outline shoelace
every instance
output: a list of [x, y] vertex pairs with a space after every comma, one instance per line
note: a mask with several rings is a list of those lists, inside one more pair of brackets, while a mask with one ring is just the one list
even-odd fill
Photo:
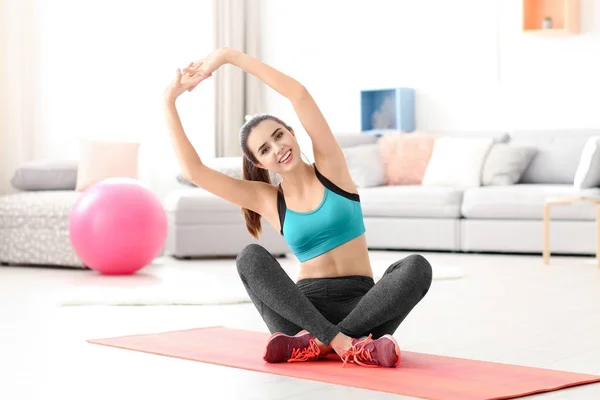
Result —
[[292, 350], [292, 354], [290, 358], [289, 358], [287, 362], [293, 362], [306, 361], [313, 360], [318, 358], [320, 353], [320, 349], [315, 340], [310, 338], [309, 345], [303, 349], [293, 348]]
[[350, 348], [342, 355], [343, 365], [344, 368], [347, 362], [353, 362], [359, 365], [366, 367], [377, 367], [377, 365], [372, 358], [371, 352], [366, 347], [369, 343], [373, 342], [372, 335], [371, 333], [368, 337], [361, 341], [356, 344], [352, 344]]

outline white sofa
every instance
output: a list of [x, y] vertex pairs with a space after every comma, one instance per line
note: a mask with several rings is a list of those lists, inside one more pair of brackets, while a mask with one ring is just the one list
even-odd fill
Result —
[[[518, 184], [503, 186], [484, 186], [467, 189], [439, 186], [385, 186], [359, 188], [369, 248], [397, 250], [434, 250], [463, 252], [542, 253], [542, 222], [544, 201], [549, 197], [579, 194], [572, 184], [585, 142], [589, 137], [600, 135], [600, 130], [557, 131], [471, 132], [434, 132], [441, 135], [459, 137], [493, 137], [495, 142], [526, 143], [537, 148], [537, 152]], [[218, 253], [236, 254], [251, 238], [246, 231], [239, 209], [197, 188], [188, 188], [170, 193], [165, 202], [169, 218], [169, 237], [166, 252], [177, 257], [207, 256], [208, 249], [218, 249]], [[553, 253], [574, 254], [595, 254], [595, 211], [591, 205], [558, 206], [552, 209], [551, 243]], [[363, 134], [347, 134], [336, 136], [344, 149], [376, 142], [379, 138]], [[266, 245], [272, 252], [284, 252], [287, 247], [283, 239], [268, 224], [264, 224]], [[242, 161], [231, 158], [230, 174], [235, 175]], [[586, 195], [600, 195], [600, 188], [586, 190]]]
[[[579, 191], [573, 185], [576, 172], [584, 146], [590, 137], [600, 135], [600, 130], [555, 130], [551, 131], [516, 131], [511, 133], [511, 143], [532, 145], [538, 148], [538, 152], [517, 185], [475, 188], [464, 192], [461, 210], [462, 214], [460, 232], [461, 251], [486, 252], [538, 253], [542, 251], [542, 230], [543, 208], [545, 200], [551, 197], [567, 197], [580, 195], [600, 197], [600, 188], [596, 187]], [[596, 254], [596, 238], [595, 209], [590, 203], [552, 207], [551, 212], [551, 248], [553, 253], [574, 254]]]
[[[450, 136], [479, 136], [494, 137], [497, 142], [525, 143], [537, 147], [537, 153], [518, 184], [503, 186], [484, 186], [465, 189], [442, 186], [395, 186], [359, 187], [367, 233], [367, 242], [370, 249], [429, 250], [471, 252], [542, 253], [542, 214], [544, 202], [547, 197], [577, 194], [572, 182], [588, 137], [600, 135], [600, 130], [592, 131], [573, 130], [569, 131], [501, 132], [434, 132]], [[259, 242], [275, 255], [290, 253], [285, 240], [268, 223], [263, 223], [263, 236], [257, 242], [247, 233], [240, 209], [203, 190], [178, 182], [176, 169], [159, 169], [159, 173], [144, 181], [164, 200], [169, 226], [164, 253], [176, 257], [188, 258], [195, 257], [235, 256], [246, 244]], [[56, 265], [75, 267], [84, 267], [72, 248], [68, 237], [68, 212], [80, 194], [72, 190], [47, 190], [0, 196], [0, 263], [9, 264]], [[558, 206], [552, 210], [551, 246], [553, 253], [572, 254], [595, 254], [595, 213], [590, 205]], [[338, 135], [338, 140], [344, 149], [375, 143], [376, 137], [355, 133]], [[211, 160], [214, 167], [233, 176], [241, 177], [241, 160], [237, 158]], [[600, 188], [592, 188], [586, 194], [600, 196]]]
[[[464, 190], [453, 188], [413, 186], [380, 187], [359, 189], [368, 231], [367, 240], [370, 248], [381, 249], [444, 250], [466, 252], [542, 253], [542, 234], [542, 223], [544, 202], [548, 197], [577, 195], [581, 193], [572, 185], [584, 145], [590, 136], [600, 135], [600, 131], [515, 131], [510, 133], [509, 143], [526, 143], [539, 149], [518, 184], [503, 186], [483, 186]], [[590, 204], [555, 207], [551, 211], [552, 223], [551, 236], [552, 252], [566, 254], [594, 254], [596, 239], [595, 210]], [[585, 195], [600, 196], [600, 188], [585, 189]]]

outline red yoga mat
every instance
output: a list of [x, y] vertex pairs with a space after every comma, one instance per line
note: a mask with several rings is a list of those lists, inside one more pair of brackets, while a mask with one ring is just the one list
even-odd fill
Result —
[[459, 400], [482, 399], [507, 399], [594, 382], [600, 382], [600, 376], [574, 373], [425, 354], [403, 351], [401, 361], [397, 368], [367, 368], [348, 363], [344, 369], [338, 356], [332, 355], [317, 361], [293, 363], [268, 364], [261, 358], [269, 335], [264, 333], [218, 327], [209, 327], [189, 330], [91, 340], [87, 342], [102, 345], [256, 371], [404, 395], [430, 399]]

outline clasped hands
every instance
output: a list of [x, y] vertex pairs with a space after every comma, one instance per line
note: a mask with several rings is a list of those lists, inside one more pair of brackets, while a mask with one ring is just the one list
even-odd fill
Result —
[[231, 51], [227, 48], [221, 48], [211, 53], [203, 59], [189, 63], [184, 69], [177, 69], [175, 77], [165, 90], [165, 99], [169, 101], [175, 101], [180, 95], [186, 91], [190, 92], [203, 81], [211, 77], [213, 72], [228, 61], [228, 57]]

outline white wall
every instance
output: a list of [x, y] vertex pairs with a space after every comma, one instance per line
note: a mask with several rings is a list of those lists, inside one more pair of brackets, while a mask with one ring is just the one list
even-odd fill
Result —
[[[384, 0], [329, 2], [316, 0], [292, 1], [264, 0], [264, 39], [263, 60], [297, 79], [307, 86], [317, 101], [334, 131], [360, 131], [360, 89], [407, 86], [416, 88], [416, 107], [417, 129], [483, 129], [487, 130], [529, 128], [600, 128], [600, 114], [597, 110], [600, 86], [600, 0], [581, 0], [582, 35], [565, 38], [536, 37], [521, 33], [521, 0]], [[292, 109], [280, 95], [267, 89], [266, 111], [280, 116], [295, 126], [299, 126]]]
[[598, 108], [600, 97], [600, 0], [580, 0], [581, 35], [571, 37], [540, 37], [521, 33], [521, 1], [511, 0], [502, 3], [501, 13], [502, 23], [500, 34], [500, 80], [505, 118], [510, 128], [600, 128], [600, 114]]
[[[335, 131], [358, 131], [360, 127], [359, 91], [366, 88], [409, 86], [417, 89], [417, 127], [422, 130], [435, 129], [600, 128], [600, 114], [596, 110], [600, 85], [600, 0], [581, 0], [582, 35], [564, 38], [530, 36], [521, 32], [521, 0], [446, 0], [294, 1], [262, 0], [263, 60], [300, 80], [310, 89]], [[36, 156], [75, 157], [78, 153], [76, 137], [83, 136], [152, 141], [157, 149], [164, 149], [165, 162], [175, 163], [167, 138], [160, 105], [162, 90], [173, 76], [175, 68], [212, 51], [212, 0], [179, 0], [167, 2], [119, 1], [36, 0], [40, 32], [38, 127], [44, 140], [36, 147], [44, 150]], [[210, 79], [191, 94], [185, 93], [179, 104], [185, 128], [201, 156], [208, 157], [214, 154], [214, 112], [213, 85]], [[272, 90], [267, 90], [265, 111], [279, 115], [301, 131], [293, 111], [286, 100]]]
[[[137, 0], [114, 0], [92, 1], [68, 0], [37, 0], [40, 40], [38, 126], [44, 140], [45, 156], [56, 158], [73, 158], [78, 156], [78, 137], [95, 137], [110, 140], [129, 140], [150, 143], [157, 149], [161, 149], [156, 164], [174, 163], [175, 159], [168, 138], [161, 106], [163, 90], [174, 77], [176, 68], [202, 57], [212, 50], [212, 0], [176, 0], [161, 2]], [[214, 131], [213, 84], [209, 79], [190, 93], [184, 93], [178, 103], [184, 127], [201, 156], [214, 156]]]

